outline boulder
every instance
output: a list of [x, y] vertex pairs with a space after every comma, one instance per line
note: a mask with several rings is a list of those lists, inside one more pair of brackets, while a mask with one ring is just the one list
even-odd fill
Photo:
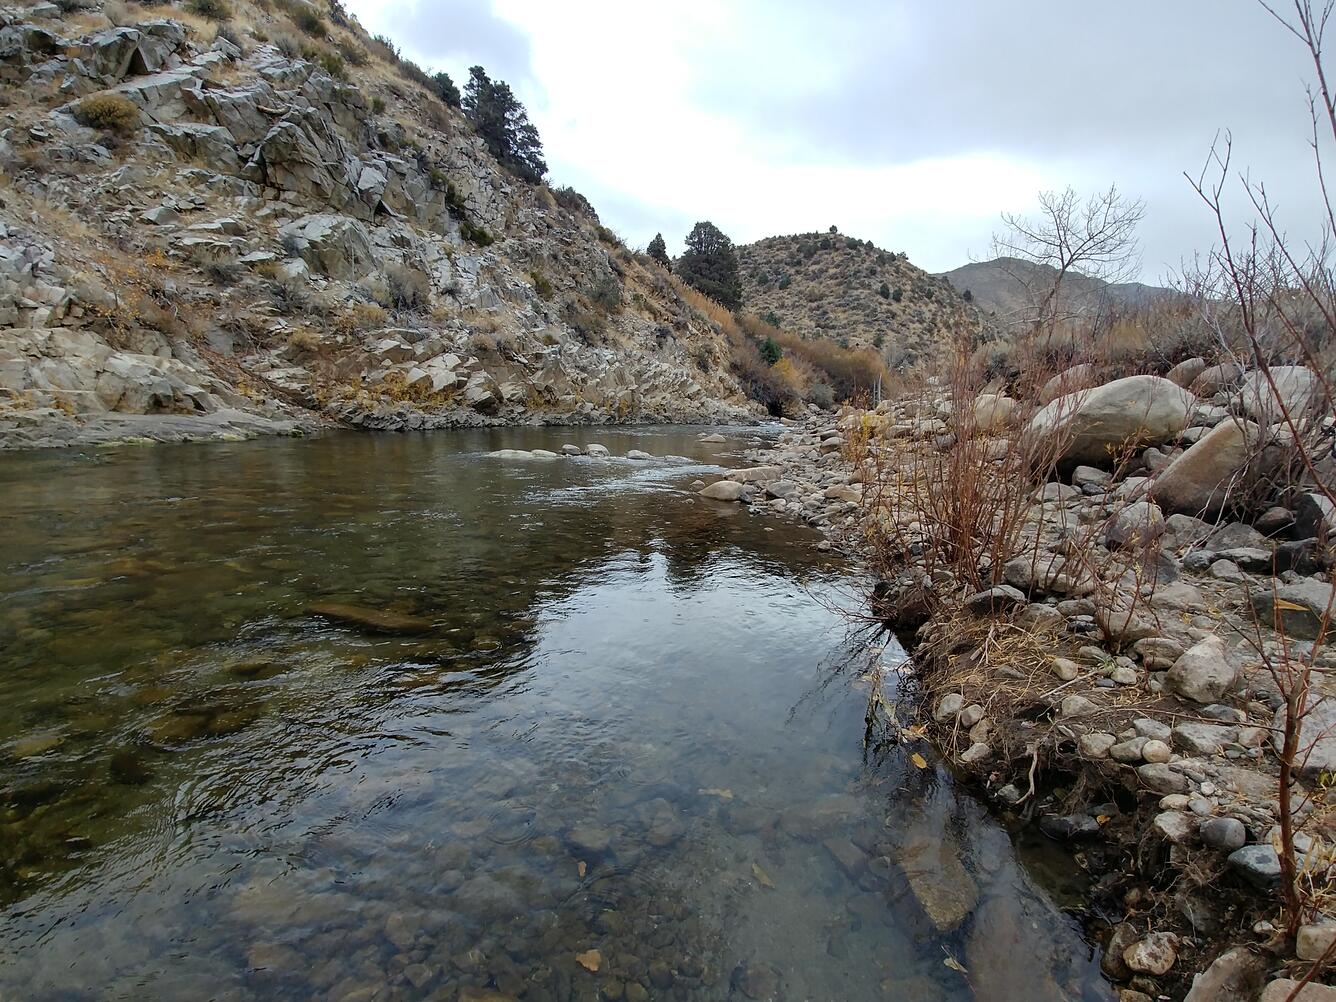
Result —
[[1038, 401], [1041, 407], [1060, 397], [1093, 386], [1096, 381], [1096, 371], [1091, 363], [1081, 363], [1051, 377], [1040, 390]]
[[1158, 976], [1167, 973], [1176, 962], [1178, 940], [1174, 934], [1165, 932], [1151, 934], [1126, 948], [1123, 954], [1124, 963], [1134, 972]]
[[1250, 884], [1260, 890], [1270, 890], [1279, 883], [1281, 874], [1279, 858], [1275, 848], [1269, 844], [1254, 844], [1237, 849], [1226, 858], [1228, 866]]
[[999, 431], [1008, 426], [1015, 417], [1019, 404], [1015, 399], [1004, 395], [984, 393], [977, 397], [974, 406], [974, 419], [976, 432], [987, 434]]
[[1189, 386], [1190, 391], [1199, 397], [1208, 398], [1223, 390], [1234, 386], [1239, 380], [1242, 374], [1242, 369], [1234, 363], [1224, 363], [1205, 368], [1193, 381]]
[[[231, 133], [221, 126], [195, 123], [153, 124], [148, 130], [156, 134], [184, 160], [198, 161], [214, 172], [231, 175], [239, 174], [242, 162], [236, 151], [236, 142]], [[155, 218], [151, 221], [159, 223], [165, 220]]]
[[1301, 960], [1314, 961], [1322, 959], [1327, 950], [1331, 949], [1333, 940], [1336, 940], [1336, 922], [1325, 921], [1318, 923], [1311, 923], [1301, 926], [1296, 937], [1296, 954]]
[[1167, 511], [1195, 516], [1215, 517], [1247, 467], [1258, 438], [1258, 426], [1248, 421], [1226, 420], [1212, 429], [1191, 447], [1169, 463], [1156, 479], [1152, 488], [1152, 496]]
[[1026, 604], [1026, 596], [1015, 587], [1003, 584], [971, 595], [964, 600], [965, 608], [976, 614], [985, 615], [999, 611], [1009, 609]]
[[1300, 495], [1295, 504], [1294, 523], [1296, 535], [1300, 538], [1324, 537], [1330, 541], [1336, 542], [1336, 505], [1323, 493], [1312, 491]]
[[1186, 389], [1191, 387], [1193, 383], [1207, 367], [1206, 359], [1199, 357], [1194, 357], [1183, 361], [1175, 365], [1166, 373], [1165, 377], [1177, 385]]
[[1166, 442], [1186, 428], [1193, 399], [1185, 390], [1162, 377], [1139, 375], [1116, 380], [1101, 386], [1061, 396], [1047, 404], [1031, 419], [1026, 431], [1027, 446], [1037, 455], [1091, 464], [1107, 463], [1121, 450]]
[[1105, 539], [1111, 550], [1128, 546], [1143, 547], [1153, 544], [1165, 533], [1165, 523], [1161, 510], [1158, 505], [1145, 501], [1138, 501], [1127, 506], [1117, 513], [1106, 528]]
[[1246, 844], [1247, 838], [1246, 828], [1241, 821], [1232, 817], [1212, 817], [1202, 821], [1199, 832], [1203, 843], [1207, 846], [1228, 852], [1233, 852]]
[[1293, 639], [1315, 640], [1323, 630], [1329, 639], [1336, 624], [1336, 597], [1333, 593], [1335, 586], [1318, 578], [1305, 578], [1295, 582], [1253, 592], [1250, 598], [1255, 615], [1262, 625], [1273, 628]]
[[1267, 959], [1243, 947], [1236, 947], [1221, 954], [1202, 972], [1194, 976], [1191, 987], [1183, 1002], [1253, 1002], [1260, 992], [1268, 967]]
[[1297, 979], [1281, 978], [1267, 984], [1258, 1002], [1308, 1002], [1336, 1002], [1336, 988], [1313, 982], [1303, 985]]
[[714, 500], [725, 501], [742, 501], [749, 488], [741, 482], [730, 480], [722, 480], [708, 486], [698, 492], [703, 497]]
[[1177, 694], [1199, 703], [1206, 704], [1218, 702], [1233, 686], [1237, 680], [1238, 669], [1229, 661], [1225, 644], [1221, 638], [1213, 635], [1202, 640], [1186, 651], [1168, 671], [1165, 681], [1167, 687]]
[[1267, 372], [1255, 371], [1248, 374], [1241, 382], [1238, 395], [1239, 404], [1250, 417], [1262, 424], [1276, 424], [1287, 413], [1296, 421], [1322, 400], [1322, 385], [1316, 373], [1304, 366], [1272, 366]]

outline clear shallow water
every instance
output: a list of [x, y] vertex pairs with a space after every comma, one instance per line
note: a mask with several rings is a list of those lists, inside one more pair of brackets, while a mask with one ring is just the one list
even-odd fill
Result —
[[[868, 643], [825, 606], [851, 601], [840, 567], [819, 556], [806, 529], [694, 498], [682, 489], [715, 462], [736, 466], [741, 444], [699, 445], [692, 429], [514, 429], [0, 456], [0, 998], [589, 1000], [596, 999], [1109, 999], [1075, 926], [1029, 878], [1006, 834], [938, 769], [916, 770], [902, 751], [871, 762], [861, 750]], [[567, 440], [687, 456], [693, 462], [505, 461], [484, 455], [495, 448], [557, 448]], [[376, 633], [308, 613], [312, 603], [350, 604], [415, 617], [430, 627], [413, 635]]]

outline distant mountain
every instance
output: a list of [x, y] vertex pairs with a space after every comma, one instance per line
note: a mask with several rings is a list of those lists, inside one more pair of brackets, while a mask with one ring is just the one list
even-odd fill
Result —
[[893, 364], [911, 361], [939, 341], [963, 303], [950, 283], [911, 264], [905, 255], [884, 250], [867, 241], [835, 232], [818, 232], [766, 238], [737, 248], [746, 308], [805, 338], [829, 338], [853, 347], [879, 348]]
[[[1048, 288], [1057, 272], [1054, 268], [1013, 258], [999, 258], [989, 261], [971, 263], [940, 275], [962, 296], [968, 296], [980, 309], [1003, 316], [1023, 310], [1030, 302], [1026, 287]], [[1136, 282], [1111, 284], [1079, 273], [1069, 273], [1063, 280], [1063, 299], [1068, 307], [1091, 307], [1106, 303], [1123, 307], [1139, 307], [1177, 295], [1173, 290]]]

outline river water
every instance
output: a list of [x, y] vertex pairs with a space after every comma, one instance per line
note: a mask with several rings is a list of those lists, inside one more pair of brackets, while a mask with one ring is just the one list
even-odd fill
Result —
[[[816, 549], [810, 530], [691, 496], [690, 481], [739, 462], [746, 432], [707, 446], [689, 429], [512, 429], [0, 455], [0, 999], [441, 999], [445, 1000], [744, 999], [826, 1000], [1109, 999], [1091, 949], [1035, 878], [1037, 864], [939, 767], [917, 768], [906, 747], [869, 755], [863, 744], [869, 668], [898, 661], [900, 649], [850, 628], [837, 610], [854, 604], [858, 583]], [[505, 460], [486, 453], [599, 441], [613, 459]], [[632, 448], [686, 459], [645, 463], [616, 458]], [[395, 615], [369, 626], [330, 604]]]

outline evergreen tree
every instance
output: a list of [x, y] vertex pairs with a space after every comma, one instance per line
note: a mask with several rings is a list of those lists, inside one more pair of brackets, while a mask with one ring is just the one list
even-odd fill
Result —
[[671, 271], [671, 264], [666, 249], [666, 244], [661, 233], [656, 233], [655, 237], [651, 240], [647, 248], [647, 253], [649, 257]]
[[547, 171], [538, 132], [528, 119], [526, 111], [505, 82], [491, 80], [481, 66], [470, 68], [470, 78], [465, 90], [462, 103], [463, 109], [492, 154], [501, 165], [522, 179], [537, 184]]
[[781, 359], [783, 354], [781, 346], [770, 336], [767, 336], [759, 347], [760, 354], [768, 366], [774, 366]]
[[457, 108], [461, 107], [461, 96], [459, 90], [447, 72], [438, 72], [431, 78], [432, 88], [437, 95], [448, 107]]
[[694, 288], [717, 301], [732, 311], [742, 306], [742, 291], [737, 256], [732, 241], [711, 222], [703, 221], [696, 224], [686, 239], [686, 250], [678, 260], [677, 272], [681, 278]]

